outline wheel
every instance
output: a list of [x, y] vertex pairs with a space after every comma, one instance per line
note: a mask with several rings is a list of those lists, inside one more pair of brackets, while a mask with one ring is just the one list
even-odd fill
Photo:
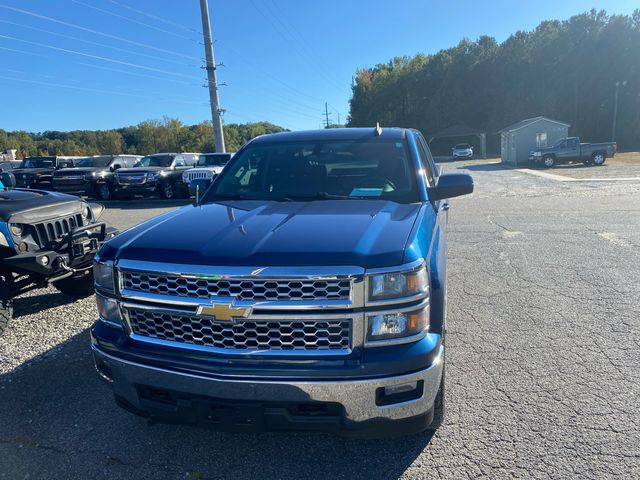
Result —
[[0, 336], [6, 330], [12, 318], [13, 314], [13, 305], [9, 287], [4, 281], [0, 281]]
[[160, 186], [160, 196], [164, 199], [171, 199], [175, 198], [175, 190], [173, 184], [169, 183], [166, 183]]
[[105, 183], [101, 183], [96, 186], [95, 191], [95, 197], [100, 200], [106, 201], [111, 199], [113, 195], [110, 187], [109, 184]]
[[600, 153], [595, 153], [593, 154], [591, 159], [592, 163], [596, 166], [600, 166], [604, 164], [605, 162], [606, 157], [603, 153], [599, 152]]
[[53, 282], [53, 286], [62, 293], [79, 298], [90, 296], [94, 293], [94, 281], [93, 272], [91, 269], [84, 272]]
[[552, 155], [548, 155], [544, 157], [543, 158], [543, 165], [548, 168], [550, 168], [554, 166], [555, 164], [555, 159]]

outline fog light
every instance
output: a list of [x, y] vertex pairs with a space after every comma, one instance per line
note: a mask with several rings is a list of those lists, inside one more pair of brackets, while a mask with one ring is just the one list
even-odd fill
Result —
[[419, 399], [423, 396], [424, 388], [424, 380], [419, 380], [419, 381], [379, 388], [376, 391], [376, 406], [388, 406]]
[[40, 258], [40, 261], [42, 265], [47, 266], [49, 263], [49, 257], [45, 255]]
[[397, 394], [401, 393], [405, 393], [417, 389], [417, 381], [415, 382], [408, 383], [397, 385], [384, 387], [384, 394], [388, 396]]

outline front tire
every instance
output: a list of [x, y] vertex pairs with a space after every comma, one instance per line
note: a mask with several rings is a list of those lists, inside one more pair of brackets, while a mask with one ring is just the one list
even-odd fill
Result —
[[542, 162], [543, 166], [547, 168], [551, 168], [555, 166], [555, 157], [552, 156], [552, 155], [548, 155], [544, 157], [543, 156]]
[[591, 158], [591, 163], [596, 166], [601, 166], [605, 163], [606, 157], [603, 153], [594, 153]]
[[174, 199], [175, 197], [175, 189], [173, 184], [169, 183], [166, 183], [160, 186], [160, 194], [161, 198], [166, 199]]
[[110, 200], [113, 196], [111, 188], [108, 183], [101, 183], [96, 185], [95, 192], [95, 197], [100, 200], [105, 201]]
[[53, 282], [53, 286], [59, 291], [70, 296], [77, 298], [81, 298], [89, 296], [94, 293], [94, 279], [92, 270], [87, 270], [87, 271]]
[[7, 328], [13, 316], [13, 304], [8, 285], [4, 281], [0, 281], [0, 337]]

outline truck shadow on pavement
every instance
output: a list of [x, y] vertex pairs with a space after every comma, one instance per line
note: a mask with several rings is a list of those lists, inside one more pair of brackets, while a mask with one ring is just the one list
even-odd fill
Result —
[[0, 455], [7, 478], [185, 478], [189, 479], [224, 478], [370, 478], [397, 479], [431, 443], [432, 434], [422, 434], [397, 439], [377, 440], [350, 440], [327, 434], [279, 433], [245, 434], [228, 434], [192, 427], [157, 424], [149, 426], [146, 421], [123, 411], [115, 405], [110, 389], [98, 377], [94, 370], [89, 345], [89, 336], [86, 330], [8, 373], [0, 374]]
[[73, 303], [76, 299], [72, 297], [56, 291], [51, 293], [45, 293], [18, 297], [13, 300], [13, 317], [16, 318], [44, 311], [48, 309]]

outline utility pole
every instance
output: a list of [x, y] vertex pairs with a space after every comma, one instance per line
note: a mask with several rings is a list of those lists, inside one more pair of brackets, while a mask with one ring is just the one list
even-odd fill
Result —
[[627, 82], [626, 80], [621, 82], [616, 80], [615, 85], [614, 108], [613, 118], [612, 133], [611, 142], [615, 142], [616, 129], [617, 119], [618, 103], [619, 89], [620, 85], [626, 86]]
[[325, 128], [328, 128], [330, 125], [330, 119], [329, 117], [330, 115], [328, 111], [328, 104], [329, 103], [325, 102], [325, 114], [324, 112], [325, 118]]
[[208, 4], [208, 0], [200, 0], [203, 34], [206, 59], [206, 66], [213, 127], [215, 139], [215, 151], [218, 153], [225, 153], [225, 146], [221, 114], [222, 112], [219, 103], [218, 88], [216, 76], [216, 67], [214, 55]]

